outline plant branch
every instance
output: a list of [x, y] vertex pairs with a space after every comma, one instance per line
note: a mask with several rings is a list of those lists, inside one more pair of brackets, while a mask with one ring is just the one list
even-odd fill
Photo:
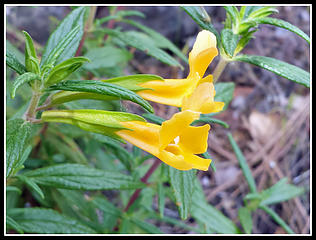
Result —
[[81, 51], [84, 44], [84, 42], [88, 33], [90, 29], [93, 24], [94, 19], [96, 14], [97, 6], [91, 6], [89, 16], [86, 24], [84, 28], [84, 31], [83, 36], [80, 42], [76, 53], [75, 56], [77, 56], [81, 55]]
[[220, 56], [220, 59], [213, 73], [213, 82], [216, 83], [216, 82], [222, 73], [226, 66], [229, 62], [229, 61], [222, 56]]
[[[140, 180], [146, 184], [148, 179], [157, 168], [160, 164], [162, 162], [158, 159], [155, 159], [154, 163], [144, 176], [144, 177]], [[135, 202], [138, 197], [140, 193], [141, 189], [137, 189], [133, 194], [130, 199], [127, 205], [124, 210], [124, 212], [127, 212], [130, 206]]]
[[38, 105], [41, 95], [41, 93], [34, 91], [33, 90], [33, 94], [29, 105], [27, 110], [24, 115], [25, 120], [30, 121], [34, 120], [36, 117], [36, 109]]

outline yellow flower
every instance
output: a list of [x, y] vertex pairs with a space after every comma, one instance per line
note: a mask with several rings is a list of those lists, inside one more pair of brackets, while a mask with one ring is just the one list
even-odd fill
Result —
[[200, 113], [188, 110], [174, 114], [170, 120], [163, 122], [161, 126], [147, 122], [135, 121], [131, 121], [121, 122], [122, 125], [127, 128], [116, 132], [117, 135], [136, 146], [150, 153], [169, 165], [180, 170], [189, 170], [193, 168], [206, 171], [211, 163], [211, 159], [205, 159], [198, 156], [195, 154], [203, 154], [207, 149], [207, 145], [208, 132], [211, 126], [207, 124], [202, 126], [196, 127], [190, 125], [194, 120], [199, 119]]
[[[145, 99], [151, 101], [192, 110], [202, 113], [208, 113], [221, 111], [224, 105], [222, 102], [214, 102], [215, 90], [212, 82], [213, 80], [212, 75], [209, 75], [203, 78], [205, 72], [208, 66], [212, 61], [215, 56], [217, 56], [218, 52], [216, 48], [216, 38], [214, 34], [206, 30], [202, 30], [198, 35], [191, 51], [189, 54], [189, 76], [185, 79], [173, 79], [155, 80], [142, 83], [138, 86], [148, 89], [139, 91], [138, 94]], [[199, 104], [189, 102], [197, 100], [197, 96], [203, 100], [199, 100]], [[201, 89], [200, 84], [206, 87], [208, 91]]]

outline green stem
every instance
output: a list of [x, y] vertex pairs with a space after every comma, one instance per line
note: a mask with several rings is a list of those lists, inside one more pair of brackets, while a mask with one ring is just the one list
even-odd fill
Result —
[[222, 56], [220, 56], [220, 59], [213, 73], [213, 82], [216, 83], [216, 82], [222, 73], [226, 66], [229, 62], [227, 59]]
[[286, 224], [282, 218], [280, 218], [278, 214], [270, 208], [267, 206], [263, 205], [258, 207], [263, 210], [273, 218], [287, 233], [291, 234], [295, 234], [295, 232]]
[[41, 95], [41, 93], [36, 91], [33, 91], [33, 94], [28, 108], [24, 115], [25, 120], [29, 121], [33, 121], [36, 117], [36, 109], [38, 105]]

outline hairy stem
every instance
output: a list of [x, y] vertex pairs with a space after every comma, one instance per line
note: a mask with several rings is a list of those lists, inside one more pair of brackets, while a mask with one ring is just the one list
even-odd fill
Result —
[[220, 55], [220, 59], [213, 73], [213, 82], [216, 83], [216, 82], [222, 73], [226, 66], [229, 62], [228, 60], [221, 56]]
[[32, 120], [36, 119], [36, 109], [38, 105], [41, 95], [42, 94], [36, 91], [33, 91], [33, 94], [28, 108], [24, 115], [24, 119], [28, 121], [34, 121]]

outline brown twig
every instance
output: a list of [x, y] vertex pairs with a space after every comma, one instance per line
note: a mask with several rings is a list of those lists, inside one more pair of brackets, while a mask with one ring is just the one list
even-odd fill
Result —
[[93, 24], [93, 20], [94, 20], [96, 14], [97, 6], [91, 6], [90, 11], [90, 13], [87, 21], [84, 28], [84, 32], [82, 38], [80, 42], [77, 50], [75, 56], [80, 56], [81, 54], [82, 48], [84, 44], [86, 37], [90, 29]]

